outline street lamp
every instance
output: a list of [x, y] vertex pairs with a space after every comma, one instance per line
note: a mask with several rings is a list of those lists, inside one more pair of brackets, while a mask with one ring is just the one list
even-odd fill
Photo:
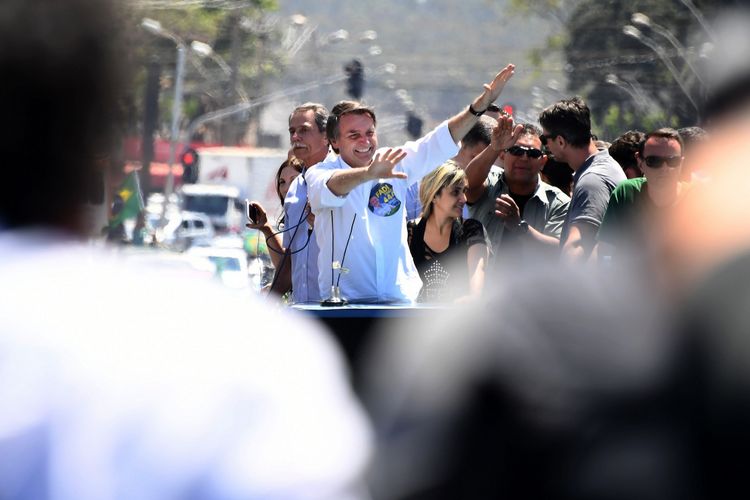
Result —
[[637, 28], [631, 25], [627, 25], [623, 27], [623, 33], [628, 36], [635, 38], [645, 45], [652, 49], [659, 57], [673, 76], [673, 77], [696, 111], [700, 111], [699, 107], [689, 92], [681, 78], [677, 69], [667, 55], [663, 47], [651, 38], [645, 35]]
[[179, 121], [182, 110], [183, 83], [185, 59], [186, 47], [184, 41], [174, 33], [162, 27], [158, 21], [148, 18], [144, 18], [140, 24], [143, 28], [154, 35], [169, 39], [175, 43], [177, 48], [177, 57], [174, 96], [172, 113], [171, 134], [170, 149], [168, 165], [169, 166], [165, 188], [165, 202], [162, 211], [162, 219], [163, 219], [169, 199], [174, 189], [174, 181], [173, 166], [175, 161], [177, 144], [179, 133]]
[[[193, 52], [204, 58], [207, 57], [211, 58], [220, 67], [227, 77], [231, 80], [232, 70], [223, 58], [213, 50], [213, 49], [209, 44], [195, 40], [191, 43], [190, 47]], [[241, 82], [237, 79], [235, 91], [242, 102], [248, 102], [249, 100], [248, 96]]]
[[711, 41], [715, 43], [717, 39], [715, 34], [713, 30], [704, 17], [699, 9], [695, 6], [691, 0], [680, 0], [690, 11], [693, 16], [697, 20], [711, 40]]
[[637, 12], [632, 15], [631, 20], [634, 24], [647, 27], [659, 34], [670, 42], [671, 45], [676, 49], [678, 53], [692, 71], [700, 83], [702, 87], [705, 87], [705, 82], [696, 68], [691, 61], [684, 46], [679, 41], [672, 33], [669, 29], [654, 22], [645, 14]]
[[621, 79], [616, 74], [611, 73], [606, 75], [605, 80], [606, 83], [616, 86], [625, 91], [633, 100], [642, 113], [646, 114], [650, 106], [647, 97], [640, 92], [639, 91], [632, 82]]

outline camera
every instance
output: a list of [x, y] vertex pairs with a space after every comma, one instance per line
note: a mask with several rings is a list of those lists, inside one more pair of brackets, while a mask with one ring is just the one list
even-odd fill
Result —
[[258, 212], [256, 207], [248, 200], [246, 200], [246, 213], [247, 217], [250, 222], [250, 223], [255, 224], [258, 218]]

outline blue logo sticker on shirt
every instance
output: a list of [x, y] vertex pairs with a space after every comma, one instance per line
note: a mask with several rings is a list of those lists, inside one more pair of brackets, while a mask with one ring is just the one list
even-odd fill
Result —
[[385, 217], [393, 215], [397, 212], [401, 206], [401, 202], [396, 196], [392, 185], [387, 183], [377, 183], [371, 190], [368, 206], [369, 210], [376, 215]]

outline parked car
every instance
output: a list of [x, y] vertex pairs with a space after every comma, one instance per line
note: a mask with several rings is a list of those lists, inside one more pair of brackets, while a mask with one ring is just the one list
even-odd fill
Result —
[[244, 250], [231, 248], [212, 247], [192, 247], [187, 251], [187, 255], [194, 258], [204, 258], [208, 264], [212, 266], [216, 276], [221, 280], [223, 284], [231, 288], [239, 289], [248, 288], [250, 284], [248, 272], [247, 256]]
[[202, 246], [209, 245], [215, 234], [213, 226], [209, 217], [205, 214], [187, 211], [183, 211], [173, 216], [168, 222], [163, 230], [162, 243], [168, 247], [180, 251], [184, 251], [193, 246]]

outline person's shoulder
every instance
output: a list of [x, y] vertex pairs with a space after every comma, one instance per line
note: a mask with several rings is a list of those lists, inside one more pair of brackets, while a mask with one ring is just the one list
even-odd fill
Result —
[[627, 179], [621, 182], [616, 186], [611, 195], [610, 203], [619, 204], [626, 204], [633, 203], [641, 194], [646, 184], [646, 177], [638, 177], [640, 178]]
[[626, 178], [623, 170], [619, 163], [611, 156], [607, 150], [603, 150], [595, 155], [590, 169], [589, 170], [594, 173], [598, 173], [615, 178], [620, 178], [624, 179]]
[[324, 160], [318, 163], [309, 169], [307, 170], [310, 172], [317, 170], [322, 170], [331, 169], [342, 168], [339, 155], [335, 155], [329, 154]]
[[544, 192], [548, 199], [557, 199], [563, 202], [569, 202], [571, 199], [569, 195], [565, 193], [557, 187], [540, 180], [540, 190]]
[[615, 193], [623, 195], [642, 191], [646, 183], [646, 177], [639, 177], [637, 178], [627, 179], [619, 183], [618, 184], [613, 192], [613, 195]]
[[461, 222], [462, 232], [468, 236], [474, 234], [482, 233], [484, 226], [479, 220], [471, 218], [466, 218]]

